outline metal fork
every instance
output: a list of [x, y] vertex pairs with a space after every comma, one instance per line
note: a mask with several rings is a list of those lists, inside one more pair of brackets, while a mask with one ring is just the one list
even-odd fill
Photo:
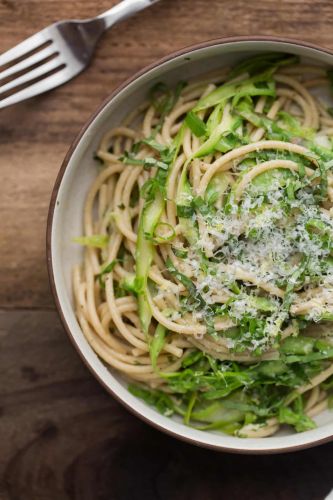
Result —
[[69, 20], [58, 22], [47, 27], [6, 52], [0, 55], [0, 109], [45, 92], [65, 83], [85, 69], [92, 57], [96, 44], [103, 32], [118, 22], [155, 3], [160, 0], [125, 0], [95, 18], [84, 20]]

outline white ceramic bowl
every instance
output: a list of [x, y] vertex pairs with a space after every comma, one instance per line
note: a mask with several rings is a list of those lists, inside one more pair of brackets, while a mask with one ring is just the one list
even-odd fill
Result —
[[47, 236], [47, 255], [50, 280], [56, 303], [66, 331], [84, 361], [95, 376], [107, 390], [135, 414], [159, 429], [179, 438], [195, 444], [219, 450], [242, 453], [273, 453], [291, 451], [315, 445], [333, 439], [333, 412], [326, 411], [316, 418], [318, 428], [299, 434], [282, 431], [277, 435], [262, 439], [253, 438], [245, 439], [229, 436], [213, 431], [199, 431], [186, 426], [179, 420], [165, 417], [129, 393], [120, 375], [106, 366], [95, 353], [85, 339], [75, 316], [71, 283], [71, 270], [73, 265], [82, 259], [82, 250], [72, 242], [74, 236], [82, 234], [82, 217], [84, 200], [89, 186], [97, 174], [92, 158], [102, 134], [111, 127], [119, 124], [129, 111], [143, 101], [150, 87], [159, 80], [173, 85], [180, 80], [187, 80], [194, 76], [222, 66], [231, 64], [256, 53], [268, 51], [280, 51], [298, 55], [307, 60], [333, 66], [333, 54], [326, 50], [297, 41], [262, 37], [258, 38], [246, 38], [242, 37], [208, 42], [179, 51], [146, 68], [118, 88], [97, 111], [90, 119], [72, 145], [63, 163], [54, 187], [49, 212]]

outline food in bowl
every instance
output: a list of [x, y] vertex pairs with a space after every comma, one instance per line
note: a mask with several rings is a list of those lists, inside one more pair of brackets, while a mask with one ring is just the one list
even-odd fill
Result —
[[75, 241], [86, 246], [84, 261], [75, 267], [73, 280], [77, 317], [87, 341], [105, 363], [123, 374], [129, 382], [129, 390], [165, 415], [179, 414], [186, 424], [202, 430], [213, 429], [241, 437], [263, 437], [275, 434], [281, 425], [288, 425], [298, 432], [314, 428], [312, 417], [330, 406], [333, 383], [333, 342], [331, 326], [333, 318], [333, 154], [332, 147], [333, 125], [332, 109], [315, 96], [315, 89], [322, 86], [329, 88], [331, 75], [324, 67], [300, 64], [296, 56], [276, 53], [264, 53], [188, 84], [181, 82], [172, 90], [161, 82], [152, 88], [148, 100], [134, 110], [119, 127], [113, 128], [105, 134], [96, 153], [100, 170], [87, 196], [84, 212], [84, 235]]

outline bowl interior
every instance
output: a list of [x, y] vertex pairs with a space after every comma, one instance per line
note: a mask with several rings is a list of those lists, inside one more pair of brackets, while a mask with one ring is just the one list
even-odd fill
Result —
[[214, 42], [209, 45], [199, 47], [173, 57], [148, 70], [126, 85], [110, 99], [93, 119], [81, 135], [75, 147], [69, 154], [67, 166], [64, 165], [58, 178], [50, 211], [49, 228], [49, 256], [51, 277], [58, 307], [67, 330], [79, 352], [95, 375], [103, 384], [112, 393], [134, 412], [156, 426], [174, 435], [204, 446], [239, 452], [272, 452], [285, 451], [311, 445], [319, 441], [327, 439], [333, 434], [333, 412], [326, 411], [316, 418], [319, 428], [299, 434], [290, 433], [284, 430], [275, 436], [262, 439], [243, 439], [229, 436], [213, 431], [200, 431], [187, 427], [178, 420], [164, 417], [128, 392], [124, 381], [119, 374], [105, 366], [85, 340], [75, 316], [72, 293], [71, 276], [73, 265], [82, 260], [82, 250], [78, 245], [73, 243], [73, 238], [82, 234], [82, 216], [85, 197], [91, 183], [96, 176], [98, 167], [92, 158], [103, 133], [114, 126], [118, 125], [127, 114], [147, 97], [148, 90], [155, 82], [162, 81], [174, 86], [179, 80], [188, 80], [196, 76], [224, 66], [234, 64], [239, 60], [263, 51], [280, 51], [292, 53], [317, 64], [332, 65], [333, 56], [323, 51], [289, 42], [260, 40], [241, 40], [224, 43]]

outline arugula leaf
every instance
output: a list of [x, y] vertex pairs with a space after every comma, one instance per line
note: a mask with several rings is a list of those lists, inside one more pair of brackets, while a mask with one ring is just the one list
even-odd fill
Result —
[[270, 53], [261, 54], [245, 59], [247, 60], [242, 61], [233, 68], [228, 76], [231, 80], [232, 79], [244, 73], [248, 73], [251, 77], [254, 74], [260, 73], [269, 69], [272, 74], [278, 67], [293, 64], [299, 63], [299, 57], [294, 55], [286, 54], [282, 54], [278, 52], [274, 52]]
[[178, 217], [187, 218], [191, 218], [194, 213], [194, 209], [192, 205], [180, 205], [178, 203], [176, 208], [177, 210], [177, 215]]
[[280, 352], [284, 354], [288, 354], [305, 355], [312, 353], [314, 348], [315, 343], [315, 339], [311, 337], [306, 337], [302, 336], [294, 337], [290, 336], [285, 339], [282, 343], [280, 348]]
[[286, 363], [298, 363], [296, 362], [305, 363], [310, 363], [316, 361], [322, 360], [329, 359], [333, 358], [333, 348], [331, 348], [331, 349], [325, 352], [313, 352], [307, 355], [287, 355], [283, 358]]
[[188, 256], [188, 252], [187, 250], [173, 247], [173, 251], [176, 257], [183, 259], [184, 259]]
[[152, 103], [156, 110], [160, 115], [160, 121], [157, 129], [160, 128], [164, 120], [165, 116], [169, 114], [177, 102], [181, 92], [186, 85], [186, 82], [179, 82], [176, 87], [175, 91], [169, 88], [168, 88], [166, 84], [162, 82], [159, 82], [154, 85], [150, 91], [150, 96]]
[[138, 165], [143, 166], [145, 162], [144, 161], [144, 160], [136, 158], [134, 153], [126, 151], [124, 153], [119, 159], [121, 161], [125, 164], [130, 165]]
[[203, 359], [204, 355], [205, 354], [201, 351], [193, 351], [182, 360], [182, 367], [185, 368], [186, 368], [194, 364]]
[[187, 114], [187, 115], [185, 119], [186, 124], [194, 134], [195, 136], [200, 137], [206, 134], [206, 126], [204, 122], [193, 112], [192, 111]]
[[150, 390], [134, 384], [130, 384], [128, 387], [129, 392], [135, 396], [140, 398], [148, 404], [155, 407], [160, 413], [166, 416], [172, 416], [176, 410], [175, 405], [171, 398], [165, 393], [161, 391], [152, 389]]
[[179, 152], [182, 142], [185, 127], [183, 125], [179, 131], [172, 144], [170, 148], [161, 149], [160, 152], [161, 162], [168, 167], [158, 168], [157, 172], [155, 176], [147, 180], [141, 189], [141, 196], [146, 200], [146, 204], [153, 202], [159, 192], [165, 200], [166, 198], [166, 184], [170, 168], [174, 162]]
[[[305, 384], [326, 367], [322, 361], [302, 362], [287, 364], [282, 361], [267, 361], [248, 366], [238, 363], [227, 361], [219, 361], [197, 350], [190, 353], [183, 361], [181, 369], [176, 372], [160, 373], [167, 382], [170, 390], [175, 394], [180, 405], [174, 410], [186, 416], [189, 422], [196, 421], [206, 422], [208, 427], [223, 429], [223, 423], [229, 422], [246, 423], [275, 416], [282, 423], [293, 425], [298, 432], [312, 428], [313, 422], [304, 415], [302, 398], [295, 392], [295, 388]], [[141, 396], [145, 401], [154, 406], [162, 404], [157, 394], [149, 392]]]
[[283, 406], [279, 408], [278, 419], [280, 423], [286, 423], [295, 427], [296, 432], [301, 432], [312, 429], [316, 428], [316, 424], [312, 419], [301, 412], [297, 412], [293, 411], [290, 407], [283, 407]]
[[[225, 104], [229, 99], [233, 99], [232, 103], [235, 107], [240, 99], [246, 96], [251, 96], [251, 97], [264, 95], [267, 96], [275, 96], [275, 81], [270, 77], [269, 72], [263, 72], [263, 73], [237, 83], [226, 83], [212, 91], [212, 92], [200, 100], [192, 111], [196, 112], [202, 110], [213, 107], [220, 104]], [[264, 83], [264, 85], [260, 85], [260, 81]]]
[[165, 200], [166, 194], [165, 184], [167, 177], [167, 173], [163, 170], [159, 170], [155, 177], [149, 178], [144, 184], [141, 189], [140, 194], [145, 200], [147, 204], [154, 201], [154, 200], [159, 192]]
[[299, 265], [290, 277], [285, 291], [284, 302], [284, 306], [285, 310], [289, 310], [292, 300], [292, 295], [294, 290], [299, 283], [302, 282], [307, 266], [309, 262], [309, 256], [303, 255], [301, 262]]
[[144, 159], [137, 159], [133, 154], [126, 151], [125, 151], [123, 156], [120, 159], [123, 163], [131, 165], [142, 165], [145, 169], [149, 169], [153, 167], [158, 168], [164, 170], [168, 170], [168, 164], [162, 161], [160, 161], [155, 158], [151, 157], [147, 157]]
[[274, 379], [278, 376], [286, 372], [288, 369], [287, 365], [282, 361], [280, 360], [275, 360], [271, 361], [262, 361], [258, 367], [258, 373], [259, 373], [265, 377]]
[[144, 139], [140, 141], [140, 144], [145, 144], [152, 148], [160, 153], [164, 153], [164, 154], [169, 152], [169, 148], [166, 146], [157, 142], [153, 137], [149, 137], [151, 138]]
[[[198, 295], [196, 288], [193, 282], [188, 277], [177, 270], [172, 262], [170, 258], [168, 258], [166, 262], [166, 267], [169, 272], [187, 289], [190, 295], [195, 299]], [[201, 299], [202, 304], [204, 304], [204, 302], [202, 298]]]

